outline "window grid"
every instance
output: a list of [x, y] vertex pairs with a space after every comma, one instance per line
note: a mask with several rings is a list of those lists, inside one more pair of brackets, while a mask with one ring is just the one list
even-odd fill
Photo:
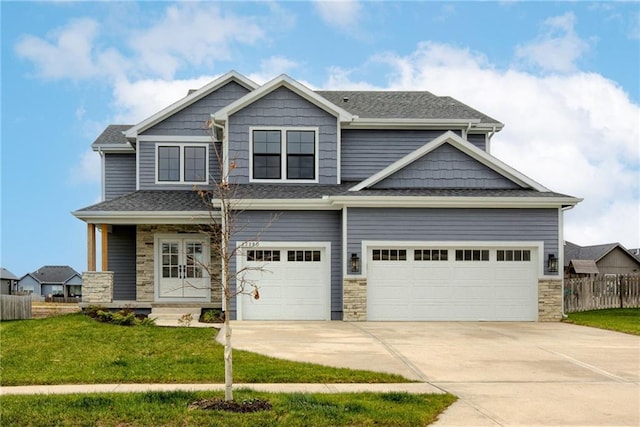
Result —
[[289, 250], [287, 256], [288, 262], [321, 262], [321, 256], [320, 251], [316, 250]]
[[489, 250], [483, 249], [456, 249], [455, 253], [456, 261], [489, 261]]
[[497, 250], [497, 261], [504, 262], [502, 261], [511, 262], [517, 262], [522, 261], [526, 262], [531, 260], [530, 250], [512, 250]]
[[414, 252], [414, 261], [448, 261], [448, 250], [444, 249], [415, 249]]
[[252, 180], [297, 181], [317, 181], [317, 129], [306, 129], [276, 128], [274, 129], [255, 129], [251, 131], [252, 138], [251, 145], [252, 150], [251, 157], [252, 164], [251, 169]]
[[280, 262], [280, 250], [247, 250], [247, 261], [266, 262]]
[[173, 144], [169, 145], [157, 145], [156, 176], [157, 183], [205, 183], [208, 181], [207, 172], [208, 153], [206, 145], [194, 145]]
[[372, 257], [373, 261], [406, 261], [407, 257], [406, 255], [407, 251], [404, 249], [374, 249], [372, 252]]

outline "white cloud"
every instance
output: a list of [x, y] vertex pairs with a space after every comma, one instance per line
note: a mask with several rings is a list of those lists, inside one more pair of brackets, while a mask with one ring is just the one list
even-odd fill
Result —
[[265, 36], [260, 25], [252, 17], [241, 17], [223, 13], [217, 5], [212, 3], [192, 3], [188, 2], [167, 8], [165, 16], [151, 27], [135, 32], [130, 44], [137, 54], [139, 68], [167, 79], [172, 77], [178, 69], [184, 66], [193, 66], [210, 65], [218, 61], [227, 61], [233, 57], [232, 43], [253, 44]]
[[314, 7], [324, 22], [329, 25], [344, 32], [352, 34], [357, 34], [359, 27], [359, 22], [361, 22], [363, 11], [362, 5], [357, 0], [318, 0], [314, 2]]
[[82, 78], [93, 77], [101, 73], [100, 69], [94, 65], [92, 44], [99, 31], [99, 24], [93, 19], [80, 19], [71, 22], [66, 26], [51, 32], [45, 39], [31, 35], [24, 35], [15, 46], [16, 53], [20, 56], [33, 62], [39, 75], [46, 78]]
[[90, 149], [86, 149], [80, 156], [76, 165], [71, 170], [69, 180], [71, 183], [76, 185], [83, 184], [99, 184], [101, 181], [101, 163], [99, 154], [95, 153]]
[[[554, 191], [586, 199], [566, 215], [565, 238], [580, 244], [593, 244], [617, 241], [628, 247], [640, 247], [640, 146], [640, 106], [631, 102], [628, 96], [617, 84], [597, 74], [576, 72], [560, 76], [538, 76], [514, 69], [497, 70], [483, 54], [451, 46], [433, 43], [421, 43], [411, 55], [403, 56], [388, 53], [374, 57], [371, 61], [388, 66], [390, 70], [386, 89], [403, 90], [428, 90], [438, 95], [449, 95], [505, 123], [505, 128], [494, 136], [491, 147], [492, 154]], [[362, 85], [357, 79], [340, 69], [333, 69], [328, 81], [331, 86], [350, 87]]]
[[516, 57], [526, 63], [537, 67], [544, 71], [565, 73], [577, 70], [576, 62], [589, 50], [589, 44], [580, 38], [574, 30], [575, 18], [573, 13], [569, 12], [563, 15], [549, 18], [544, 22], [545, 32], [534, 41], [516, 48]]
[[274, 56], [261, 61], [260, 70], [256, 72], [247, 75], [248, 78], [259, 84], [263, 84], [277, 76], [284, 73], [288, 74], [301, 66], [298, 62], [282, 56]]

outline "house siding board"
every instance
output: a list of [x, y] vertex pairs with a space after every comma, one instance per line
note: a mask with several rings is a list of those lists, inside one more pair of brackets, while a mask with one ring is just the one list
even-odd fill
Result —
[[122, 195], [136, 190], [136, 158], [135, 154], [123, 154], [105, 153], [104, 158], [104, 174], [105, 200], [109, 200]]
[[130, 301], [136, 301], [136, 226], [118, 226], [114, 225], [111, 232], [108, 237], [109, 250], [108, 255], [108, 269], [114, 273], [113, 296], [113, 300]]
[[[556, 209], [451, 209], [348, 208], [348, 230], [347, 253], [358, 253], [361, 257], [367, 254], [361, 254], [361, 244], [362, 240], [423, 241], [503, 241], [507, 243], [511, 241], [544, 241], [544, 251], [541, 260], [546, 260], [550, 252], [558, 256], [558, 214]], [[556, 275], [559, 273], [549, 273], [544, 262], [545, 274]]]
[[596, 262], [600, 273], [601, 274], [627, 274], [640, 271], [640, 262], [635, 260], [628, 254], [618, 247], [617, 247]]
[[426, 144], [444, 133], [447, 130], [343, 130], [341, 134], [341, 169], [342, 181], [360, 181], [365, 179]]
[[38, 295], [42, 295], [41, 291], [41, 287], [40, 283], [31, 276], [28, 275], [19, 280], [18, 285], [18, 290], [28, 291], [32, 291], [32, 293]]
[[229, 158], [234, 161], [236, 167], [232, 173], [232, 177], [239, 183], [248, 183], [250, 174], [249, 167], [249, 155], [250, 127], [305, 127], [318, 128], [319, 149], [318, 158], [319, 175], [318, 179], [320, 184], [335, 184], [337, 180], [337, 121], [335, 117], [286, 88], [281, 87], [232, 115], [229, 119], [229, 143], [230, 149]]
[[[170, 144], [173, 142], [164, 142], [160, 143], [151, 141], [138, 142], [139, 170], [139, 190], [193, 190], [193, 184], [156, 184], [156, 145], [161, 144]], [[213, 144], [209, 144], [209, 168], [210, 184], [212, 179], [218, 180], [220, 176], [220, 169]], [[220, 150], [220, 145], [217, 144], [218, 150]], [[202, 184], [203, 188], [206, 185]], [[185, 142], [179, 142], [182, 144]]]
[[486, 151], [486, 138], [487, 138], [486, 134], [468, 134], [467, 137], [467, 141], [484, 151]]
[[[266, 211], [245, 211], [239, 217], [236, 227], [237, 231], [232, 237], [230, 247], [235, 250], [237, 242], [251, 241], [274, 242], [331, 242], [331, 314], [332, 320], [342, 320], [342, 271], [341, 218], [340, 211], [284, 211], [280, 212]], [[236, 265], [236, 258], [232, 257], [230, 265], [231, 271], [235, 271]], [[236, 303], [234, 299], [231, 309], [233, 318], [235, 318], [236, 310]]]
[[517, 189], [521, 187], [508, 179], [455, 148], [449, 144], [444, 144], [373, 186], [373, 188], [458, 188], [507, 189]]
[[197, 101], [150, 128], [141, 134], [146, 135], [169, 135], [192, 136], [205, 136], [211, 133], [204, 125], [210, 118], [211, 114], [235, 101], [249, 92], [247, 89], [235, 82], [229, 82], [212, 93]]

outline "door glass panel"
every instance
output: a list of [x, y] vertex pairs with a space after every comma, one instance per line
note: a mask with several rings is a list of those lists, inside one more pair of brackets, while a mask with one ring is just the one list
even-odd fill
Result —
[[186, 242], [186, 278], [202, 278], [203, 261], [203, 247], [202, 243], [198, 242]]
[[178, 270], [178, 243], [162, 243], [162, 278], [178, 278], [179, 273]]

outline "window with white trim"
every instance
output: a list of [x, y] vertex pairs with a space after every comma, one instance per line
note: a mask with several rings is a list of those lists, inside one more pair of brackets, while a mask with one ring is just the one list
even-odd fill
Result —
[[483, 249], [458, 249], [455, 251], [456, 261], [489, 261], [489, 250]]
[[157, 183], [162, 183], [191, 184], [208, 182], [208, 144], [190, 145], [192, 144], [157, 144], [156, 149]]
[[372, 249], [372, 261], [407, 261], [407, 251], [404, 249]]
[[513, 262], [524, 261], [526, 262], [531, 260], [530, 250], [515, 250], [508, 249], [504, 250], [497, 250], [497, 261], [502, 262]]
[[247, 250], [247, 261], [278, 262], [280, 261], [280, 250]]
[[444, 249], [414, 249], [414, 261], [448, 261], [448, 250]]
[[253, 180], [291, 181], [315, 181], [317, 177], [317, 129], [283, 128], [274, 128], [272, 129], [252, 129], [251, 134], [251, 152], [252, 166], [251, 175]]
[[288, 250], [288, 262], [320, 262], [321, 258], [320, 251], [318, 250]]

